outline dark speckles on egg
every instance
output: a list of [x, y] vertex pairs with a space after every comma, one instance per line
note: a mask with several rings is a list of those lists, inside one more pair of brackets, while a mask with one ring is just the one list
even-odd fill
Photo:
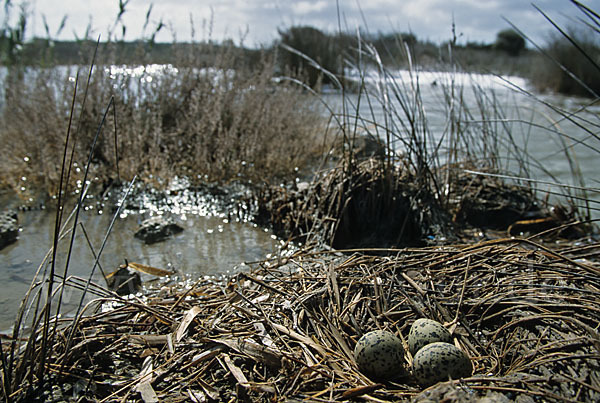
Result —
[[471, 376], [473, 368], [469, 357], [461, 350], [451, 344], [443, 342], [436, 342], [427, 345], [419, 350], [415, 355], [413, 361], [413, 374], [419, 383], [424, 386], [428, 386], [440, 381], [444, 381], [450, 378], [457, 379]]
[[430, 319], [422, 318], [416, 320], [411, 326], [408, 337], [408, 342], [409, 350], [413, 356], [422, 348], [428, 344], [436, 342], [445, 342], [450, 343], [452, 339], [450, 332], [440, 323]]
[[355, 359], [360, 371], [369, 377], [378, 380], [391, 380], [396, 378], [405, 373], [404, 366], [404, 350], [401, 340], [396, 337], [393, 333], [387, 331], [377, 330], [366, 333], [360, 338], [355, 347], [354, 352]]

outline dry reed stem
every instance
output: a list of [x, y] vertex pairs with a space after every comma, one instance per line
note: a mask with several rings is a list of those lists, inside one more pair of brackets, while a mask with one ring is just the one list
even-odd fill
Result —
[[[597, 401], [600, 397], [600, 336], [598, 332], [600, 287], [599, 264], [579, 258], [599, 248], [597, 244], [552, 251], [530, 241], [507, 239], [474, 245], [388, 250], [388, 257], [375, 257], [356, 251], [346, 254], [330, 251], [304, 250], [284, 259], [256, 262], [251, 271], [234, 275], [225, 282], [202, 280], [190, 286], [173, 285], [150, 290], [145, 298], [126, 301], [119, 299], [114, 310], [88, 315], [78, 323], [65, 372], [59, 373], [68, 327], [61, 330], [47, 366], [55, 376], [67, 376], [63, 382], [89, 382], [88, 395], [103, 402], [154, 396], [163, 401], [179, 401], [187, 399], [229, 400], [235, 398], [253, 401], [299, 399], [326, 401], [359, 397], [389, 401], [423, 397], [421, 387], [409, 376], [384, 385], [374, 383], [358, 371], [351, 352], [361, 334], [374, 329], [387, 329], [399, 334], [404, 341], [412, 321], [423, 316], [443, 322], [453, 333], [454, 343], [468, 353], [474, 365], [474, 375], [468, 379], [452, 381], [428, 389], [426, 393], [458, 393], [466, 388], [474, 397], [496, 392], [515, 399], [519, 394], [551, 401]], [[17, 389], [16, 398], [26, 389]], [[406, 356], [407, 366], [413, 358]]]

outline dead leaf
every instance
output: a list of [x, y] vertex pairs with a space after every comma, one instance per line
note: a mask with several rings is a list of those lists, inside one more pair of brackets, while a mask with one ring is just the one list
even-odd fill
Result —
[[202, 353], [194, 355], [191, 361], [181, 368], [181, 371], [191, 366], [197, 365], [202, 362], [213, 358], [222, 352], [225, 348], [225, 346], [217, 346], [219, 347], [214, 347], [204, 351]]
[[241, 369], [234, 364], [229, 355], [225, 354], [222, 356], [227, 367], [238, 383], [239, 384], [244, 387], [248, 387], [248, 381]]
[[208, 339], [206, 340], [222, 344], [230, 348], [239, 353], [244, 354], [254, 359], [254, 360], [262, 362], [271, 367], [276, 368], [281, 367], [281, 360], [282, 356], [275, 350], [266, 346], [261, 345], [250, 339], [236, 338], [222, 338], [218, 339]]
[[207, 401], [205, 393], [201, 391], [196, 391], [188, 390], [188, 393], [190, 397], [190, 400], [194, 403], [202, 403]]
[[202, 378], [198, 377], [197, 379], [196, 377], [196, 382], [202, 387], [204, 392], [211, 400], [218, 401], [220, 400], [220, 396], [218, 390], [214, 388], [214, 387], [202, 380]]
[[169, 271], [162, 269], [149, 266], [142, 264], [132, 262], [128, 262], [126, 266], [137, 271], [156, 276], [167, 276], [175, 274], [174, 272]]
[[184, 336], [187, 329], [192, 322], [195, 317], [201, 312], [201, 307], [195, 306], [187, 311], [182, 321], [178, 327], [175, 333], [175, 341], [179, 343]]
[[167, 335], [127, 335], [131, 343], [137, 344], [141, 344], [150, 346], [157, 345], [163, 345], [167, 343]]
[[349, 389], [343, 392], [342, 397], [345, 399], [350, 399], [362, 396], [373, 392], [383, 387], [383, 384], [375, 384], [371, 385], [361, 386]]
[[142, 368], [139, 375], [139, 380], [135, 388], [135, 390], [139, 392], [142, 398], [145, 403], [158, 403], [158, 398], [154, 390], [151, 385], [152, 380], [153, 368], [153, 363], [152, 356], [148, 356], [144, 361]]

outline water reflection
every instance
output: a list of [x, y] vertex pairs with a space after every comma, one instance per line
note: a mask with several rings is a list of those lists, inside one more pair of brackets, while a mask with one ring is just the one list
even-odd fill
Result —
[[[100, 266], [106, 272], [114, 271], [125, 260], [175, 271], [182, 276], [196, 277], [218, 275], [237, 270], [243, 262], [263, 259], [270, 253], [276, 251], [280, 243], [270, 232], [250, 224], [218, 216], [187, 213], [184, 217], [177, 215], [173, 216], [185, 230], [164, 242], [147, 245], [133, 236], [143, 218], [143, 214], [127, 214], [117, 219], [100, 260]], [[31, 282], [32, 277], [52, 244], [55, 214], [50, 211], [19, 212], [19, 222], [22, 229], [17, 242], [0, 251], [0, 282], [2, 289], [0, 300], [0, 329], [6, 329], [12, 325], [17, 309]], [[69, 274], [87, 278], [93, 266], [94, 258], [81, 227], [77, 232], [74, 249], [69, 266]], [[112, 218], [110, 214], [99, 215], [95, 210], [81, 212], [81, 223], [94, 249], [98, 251]], [[56, 268], [57, 274], [64, 272], [68, 240], [59, 247]], [[92, 280], [102, 285], [104, 283], [98, 268]], [[73, 294], [67, 302], [71, 305], [79, 301]], [[143, 280], [150, 280], [150, 276], [142, 276]]]

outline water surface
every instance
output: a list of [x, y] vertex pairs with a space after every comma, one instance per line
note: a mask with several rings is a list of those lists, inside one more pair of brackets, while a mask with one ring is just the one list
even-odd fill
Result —
[[[229, 218], [224, 215], [204, 215], [191, 213], [175, 214], [171, 217], [185, 230], [162, 242], [148, 245], [133, 237], [143, 218], [149, 216], [148, 212], [142, 214], [123, 214], [116, 220], [99, 261], [102, 270], [107, 273], [112, 272], [126, 260], [176, 272], [180, 277], [199, 278], [205, 276], [218, 276], [242, 269], [244, 262], [260, 260], [277, 251], [280, 241], [270, 232], [251, 223]], [[18, 241], [0, 251], [0, 330], [6, 329], [12, 325], [16, 311], [31, 282], [33, 276], [52, 245], [55, 213], [49, 209], [41, 211], [19, 211], [19, 224], [21, 228]], [[84, 235], [83, 228], [97, 254], [113, 216], [108, 212], [99, 215], [97, 209], [82, 211], [67, 274], [88, 278], [92, 270], [94, 257]], [[60, 244], [55, 272], [63, 274], [69, 241], [68, 235]], [[98, 267], [92, 278], [94, 282], [104, 285], [104, 280]], [[79, 296], [74, 294], [66, 301], [69, 306], [77, 303]], [[150, 280], [152, 276], [144, 275], [142, 280]]]
[[[410, 126], [406, 115], [416, 116], [416, 129], [421, 139], [426, 138], [431, 165], [443, 165], [447, 160], [449, 150], [458, 150], [459, 160], [471, 152], [471, 158], [483, 158], [484, 147], [495, 147], [498, 167], [508, 174], [541, 181], [533, 186], [542, 192], [565, 193], [566, 188], [550, 184], [554, 183], [581, 186], [582, 182], [573, 173], [580, 173], [583, 184], [590, 189], [585, 197], [590, 200], [591, 216], [600, 219], [600, 182], [597, 174], [600, 170], [600, 105], [588, 99], [536, 92], [525, 79], [517, 77], [502, 77], [486, 74], [396, 71], [385, 77], [372, 70], [364, 79], [371, 86], [370, 97], [348, 94], [346, 106], [350, 125], [357, 124], [385, 140], [385, 127], [391, 128], [394, 134], [391, 138], [395, 150], [401, 154], [407, 151], [406, 144], [410, 139]], [[338, 93], [325, 95], [326, 102], [341, 110], [342, 100]], [[456, 143], [452, 133], [459, 131], [465, 133], [462, 142]], [[565, 203], [564, 199], [551, 194], [550, 201]], [[359, 116], [362, 120], [356, 121], [353, 116]], [[576, 201], [580, 206], [584, 206], [583, 201]]]

